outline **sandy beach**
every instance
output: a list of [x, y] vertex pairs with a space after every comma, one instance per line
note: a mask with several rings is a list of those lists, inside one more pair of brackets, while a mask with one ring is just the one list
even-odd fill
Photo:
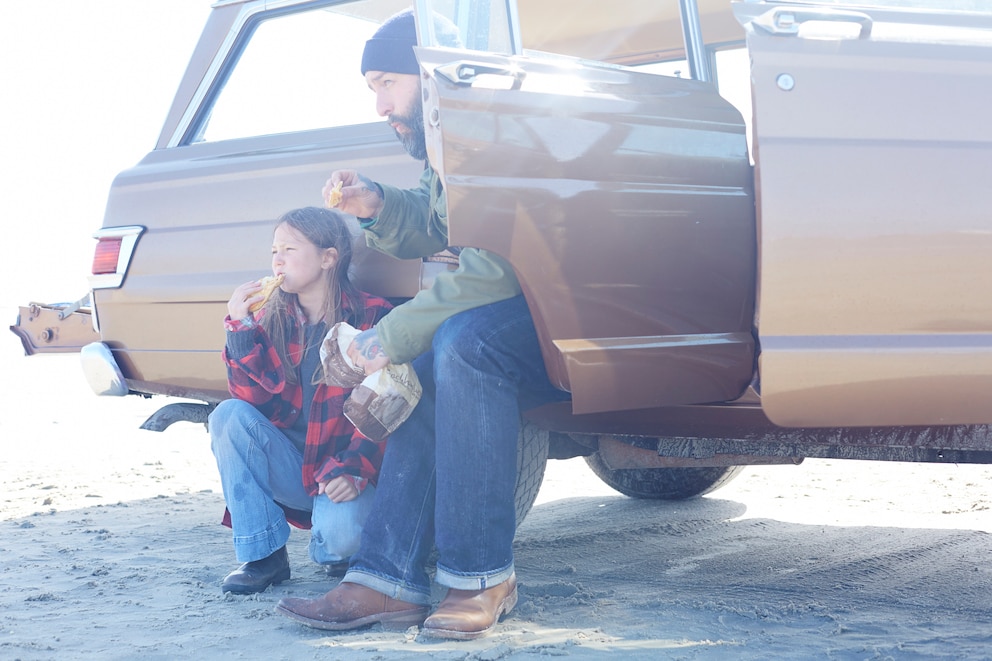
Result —
[[[13, 334], [0, 347], [5, 376], [0, 459], [0, 659], [469, 659], [600, 658], [608, 653], [636, 659], [988, 659], [992, 653], [992, 466], [809, 460], [798, 466], [753, 467], [710, 496], [686, 502], [648, 502], [623, 497], [599, 481], [581, 459], [551, 461], [536, 505], [520, 527], [515, 546], [521, 601], [490, 637], [465, 643], [424, 639], [415, 628], [399, 635], [378, 628], [338, 635], [307, 629], [272, 612], [282, 596], [317, 596], [335, 585], [306, 558], [307, 533], [295, 530], [289, 545], [294, 578], [255, 596], [222, 595], [220, 581], [235, 565], [228, 530], [218, 524], [225, 506], [204, 426], [182, 422], [161, 433], [139, 430], [140, 422], [170, 399], [96, 398], [83, 380], [76, 355], [24, 357]], [[11, 322], [16, 311], [1, 308]]]

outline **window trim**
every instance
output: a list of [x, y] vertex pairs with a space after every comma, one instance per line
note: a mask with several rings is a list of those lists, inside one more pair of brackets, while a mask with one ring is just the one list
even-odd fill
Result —
[[[206, 112], [205, 102], [217, 93], [218, 88], [224, 84], [258, 25], [263, 21], [283, 14], [300, 12], [341, 3], [341, 0], [256, 0], [242, 6], [230, 29], [175, 127], [165, 146], [171, 148], [194, 144], [196, 136], [201, 130]], [[215, 3], [214, 7], [224, 3]]]

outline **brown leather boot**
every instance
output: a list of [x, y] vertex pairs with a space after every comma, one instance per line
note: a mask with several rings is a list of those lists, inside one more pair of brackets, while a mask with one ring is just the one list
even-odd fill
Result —
[[428, 607], [394, 599], [365, 586], [347, 582], [343, 582], [318, 599], [282, 598], [274, 609], [279, 613], [313, 628], [338, 631], [356, 629], [378, 623], [388, 630], [402, 630], [422, 623], [427, 615]]
[[424, 622], [422, 631], [426, 635], [439, 638], [466, 640], [478, 638], [490, 632], [502, 616], [510, 612], [517, 602], [518, 597], [515, 573], [508, 580], [495, 586], [482, 590], [461, 590], [449, 588], [446, 596], [439, 604], [436, 610]]

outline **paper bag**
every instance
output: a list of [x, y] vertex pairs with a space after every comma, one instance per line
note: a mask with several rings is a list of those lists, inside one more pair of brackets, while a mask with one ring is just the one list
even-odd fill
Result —
[[330, 385], [354, 388], [343, 406], [343, 413], [361, 433], [373, 440], [382, 440], [408, 418], [417, 404], [422, 393], [418, 377], [410, 364], [390, 365], [366, 377], [354, 365], [347, 355], [347, 349], [354, 337], [360, 332], [344, 322], [332, 326], [321, 347], [321, 356], [326, 382]]
[[347, 388], [353, 388], [359, 385], [366, 377], [363, 370], [356, 367], [347, 354], [347, 350], [354, 338], [361, 332], [345, 322], [340, 322], [333, 325], [325, 337], [320, 348], [320, 357], [324, 372], [324, 380], [326, 384]]

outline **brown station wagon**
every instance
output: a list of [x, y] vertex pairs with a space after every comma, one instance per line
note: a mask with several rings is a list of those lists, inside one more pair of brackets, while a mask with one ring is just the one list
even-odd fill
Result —
[[[866, 0], [862, 2], [766, 0], [416, 0], [419, 21], [435, 10], [460, 26], [464, 49], [435, 47], [429, 21], [422, 21], [420, 50], [429, 151], [448, 193], [451, 243], [497, 251], [514, 266], [535, 319], [548, 372], [573, 401], [528, 412], [521, 448], [518, 506], [524, 513], [536, 494], [547, 458], [584, 456], [598, 476], [625, 495], [683, 499], [714, 489], [749, 464], [798, 463], [805, 457], [992, 463], [992, 58], [992, 12], [982, 0]], [[160, 431], [176, 420], [204, 421], [213, 404], [228, 396], [222, 362], [225, 304], [236, 285], [267, 273], [273, 221], [287, 209], [321, 204], [320, 188], [332, 170], [352, 167], [381, 182], [413, 187], [423, 166], [409, 158], [381, 118], [359, 72], [362, 45], [382, 21], [413, 0], [221, 0], [215, 3], [153, 151], [114, 181], [96, 244], [90, 293], [74, 306], [26, 306], [14, 327], [28, 353], [79, 350], [88, 379], [98, 395], [167, 395], [192, 400], [168, 404], [144, 425]], [[353, 272], [361, 288], [400, 302], [426, 285], [451, 260], [399, 261], [367, 249], [360, 239]]]

